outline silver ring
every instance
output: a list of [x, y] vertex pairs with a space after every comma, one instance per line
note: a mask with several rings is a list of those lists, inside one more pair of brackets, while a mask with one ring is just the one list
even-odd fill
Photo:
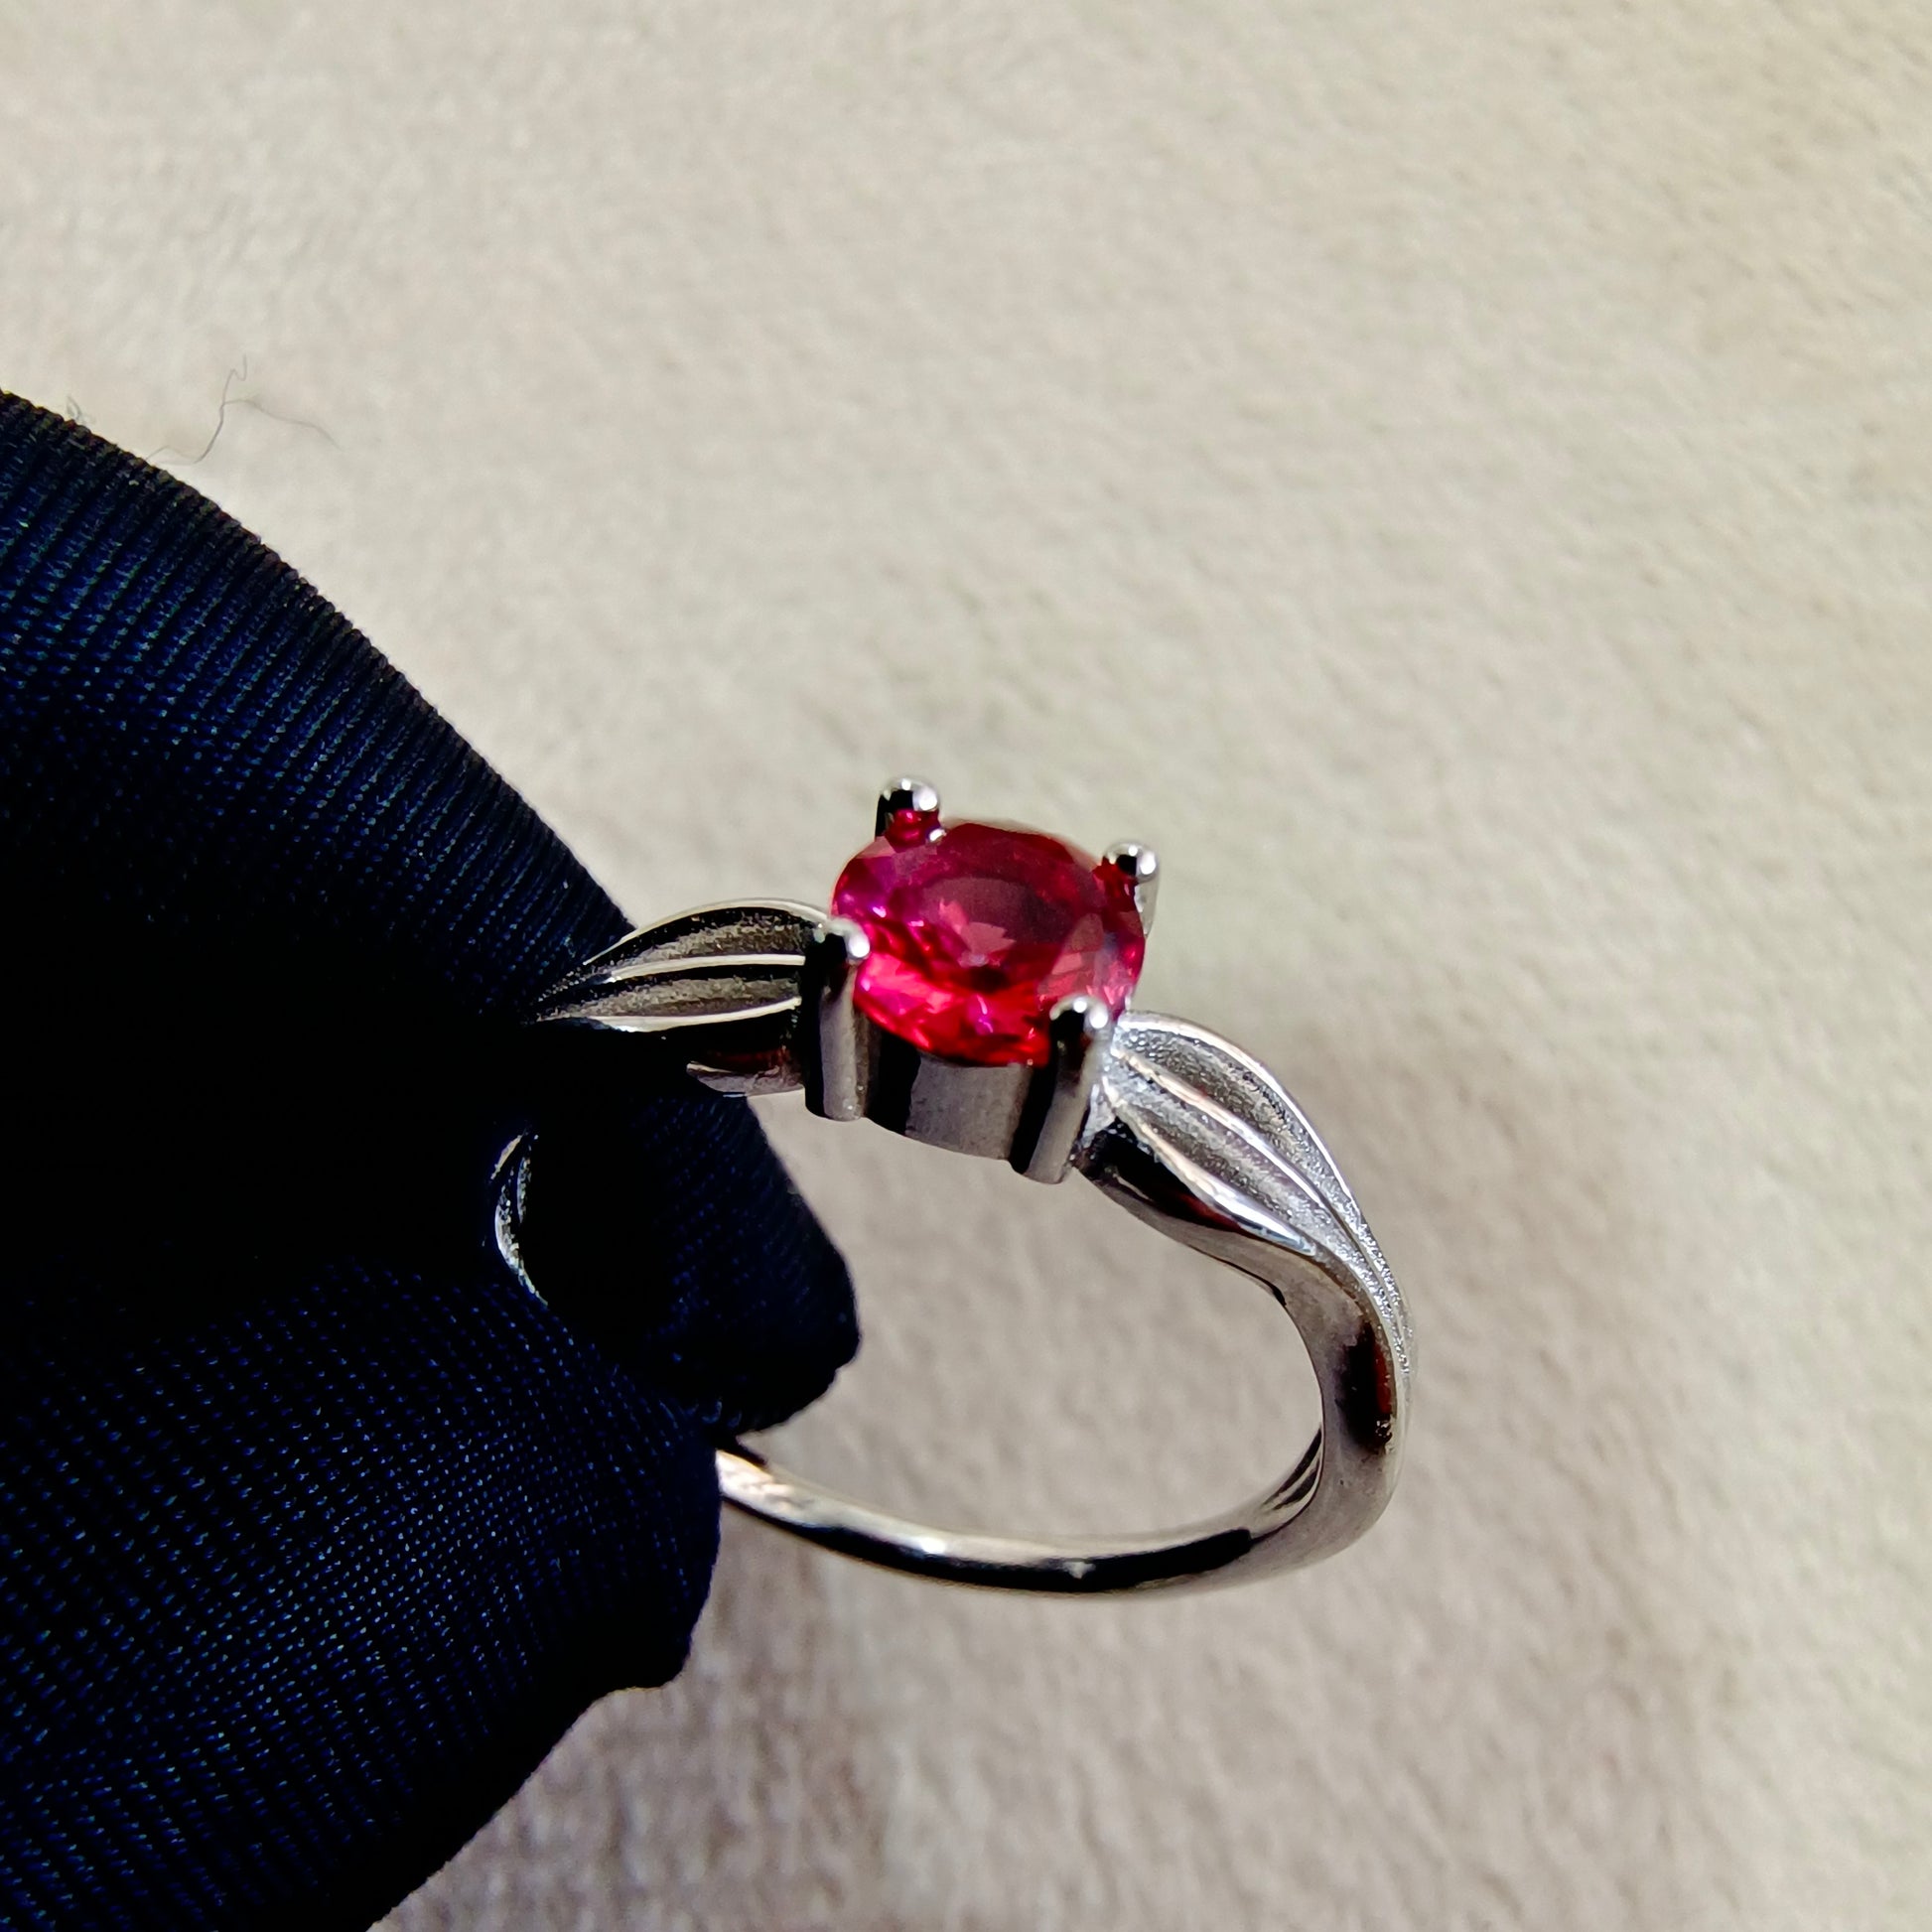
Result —
[[[721, 1493], [738, 1508], [825, 1548], [915, 1576], [996, 1588], [1085, 1594], [1223, 1582], [1308, 1565], [1361, 1536], [1386, 1506], [1399, 1469], [1410, 1376], [1409, 1324], [1400, 1292], [1349, 1188], [1296, 1103], [1261, 1063], [1204, 1029], [1130, 1006], [1159, 872], [1145, 846], [1117, 844], [1097, 863], [1045, 835], [942, 821], [932, 787], [902, 778], [882, 791], [873, 841], [842, 874], [832, 913], [785, 899], [705, 906], [635, 931], [571, 974], [538, 1003], [531, 1025], [595, 1030], [627, 1039], [643, 1079], [685, 1074], [724, 1094], [805, 1093], [808, 1109], [829, 1121], [868, 1120], [921, 1142], [1009, 1162], [1020, 1173], [1050, 1184], [1074, 1171], [1153, 1228], [1261, 1282], [1296, 1325], [1316, 1374], [1320, 1430], [1278, 1484], [1222, 1516], [1166, 1532], [1037, 1540], [929, 1527], [833, 1493], [735, 1443], [716, 1453]], [[519, 1237], [536, 1168], [534, 1136], [505, 1148], [493, 1181], [493, 1234], [502, 1262], [534, 1296]]]

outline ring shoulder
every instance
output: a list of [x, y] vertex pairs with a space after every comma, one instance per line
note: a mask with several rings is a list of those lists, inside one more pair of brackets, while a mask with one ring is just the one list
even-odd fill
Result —
[[1120, 1020], [1075, 1162], [1087, 1178], [1173, 1237], [1255, 1274], [1281, 1298], [1311, 1265], [1354, 1303], [1400, 1383], [1409, 1379], [1409, 1318], [1400, 1291], [1358, 1205], [1321, 1141], [1280, 1081], [1253, 1056], [1193, 1023], [1130, 1009]]
[[774, 899], [700, 907], [633, 931], [550, 989], [530, 1017], [535, 1024], [568, 1026], [626, 1035], [715, 1091], [742, 1095], [785, 1092], [801, 1085], [800, 1045], [801, 978], [812, 933], [823, 914], [802, 902]]

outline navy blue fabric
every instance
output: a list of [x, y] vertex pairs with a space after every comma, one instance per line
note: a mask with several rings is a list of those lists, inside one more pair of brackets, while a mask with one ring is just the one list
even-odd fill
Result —
[[[5, 1030], [0, 1212], [0, 1925], [354, 1927], [379, 1916], [477, 1830], [590, 1700], [678, 1670], [707, 1587], [718, 1535], [712, 1441], [778, 1418], [820, 1393], [857, 1344], [846, 1273], [742, 1106], [692, 1090], [649, 1099], [627, 1090], [608, 1053], [548, 1047], [512, 1025], [522, 1004], [625, 922], [553, 835], [342, 617], [231, 519], [180, 483], [19, 399], [0, 397], [0, 1024]], [[535, 1124], [546, 1142], [529, 1231], [551, 1306], [521, 1296], [486, 1253], [483, 1197], [489, 1159], [512, 1130]]]

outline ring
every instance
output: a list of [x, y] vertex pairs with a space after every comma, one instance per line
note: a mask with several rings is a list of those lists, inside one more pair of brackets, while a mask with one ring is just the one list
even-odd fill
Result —
[[[734, 1442], [716, 1451], [721, 1494], [740, 1509], [820, 1546], [923, 1578], [1006, 1589], [1086, 1594], [1221, 1582], [1307, 1565], [1352, 1543], [1386, 1507], [1399, 1469], [1410, 1372], [1409, 1323], [1399, 1290], [1349, 1188], [1296, 1103], [1260, 1062], [1200, 1027], [1132, 1008], [1159, 875], [1148, 847], [1118, 843], [1097, 862], [1055, 838], [1006, 825], [944, 820], [931, 786], [902, 778], [882, 790], [873, 840], [840, 874], [829, 913], [785, 899], [706, 906], [637, 930], [578, 968], [543, 996], [529, 1022], [626, 1036], [643, 1078], [693, 1077], [715, 1091], [742, 1096], [803, 1089], [809, 1111], [833, 1122], [866, 1119], [920, 1142], [1006, 1162], [1027, 1177], [1051, 1184], [1072, 1171], [1159, 1231], [1259, 1281], [1296, 1324], [1318, 1381], [1320, 1427], [1280, 1483], [1222, 1516], [1167, 1532], [1036, 1540], [929, 1527], [830, 1492]], [[515, 1279], [535, 1296], [519, 1237], [538, 1167], [535, 1135], [523, 1134], [502, 1151], [491, 1187], [495, 1249]]]

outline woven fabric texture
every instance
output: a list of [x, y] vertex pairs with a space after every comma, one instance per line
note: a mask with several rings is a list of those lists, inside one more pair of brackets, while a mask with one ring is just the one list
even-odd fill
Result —
[[[14, 1319], [0, 1382], [0, 1923], [359, 1926], [389, 1906], [473, 1833], [597, 1695], [675, 1674], [706, 1592], [718, 1539], [713, 1436], [784, 1415], [821, 1391], [857, 1344], [846, 1274], [742, 1106], [692, 1091], [640, 1102], [592, 1060], [541, 1061], [515, 1033], [513, 1014], [545, 981], [622, 930], [618, 910], [533, 813], [335, 610], [197, 492], [43, 410], [0, 397], [0, 887], [6, 917], [8, 1229], [0, 1285]], [[533, 1304], [486, 1257], [483, 1191], [492, 1150], [533, 1124], [562, 1148], [551, 1234], [532, 1202], [551, 1306]], [[568, 1170], [572, 1145], [596, 1162], [596, 1187]]]

